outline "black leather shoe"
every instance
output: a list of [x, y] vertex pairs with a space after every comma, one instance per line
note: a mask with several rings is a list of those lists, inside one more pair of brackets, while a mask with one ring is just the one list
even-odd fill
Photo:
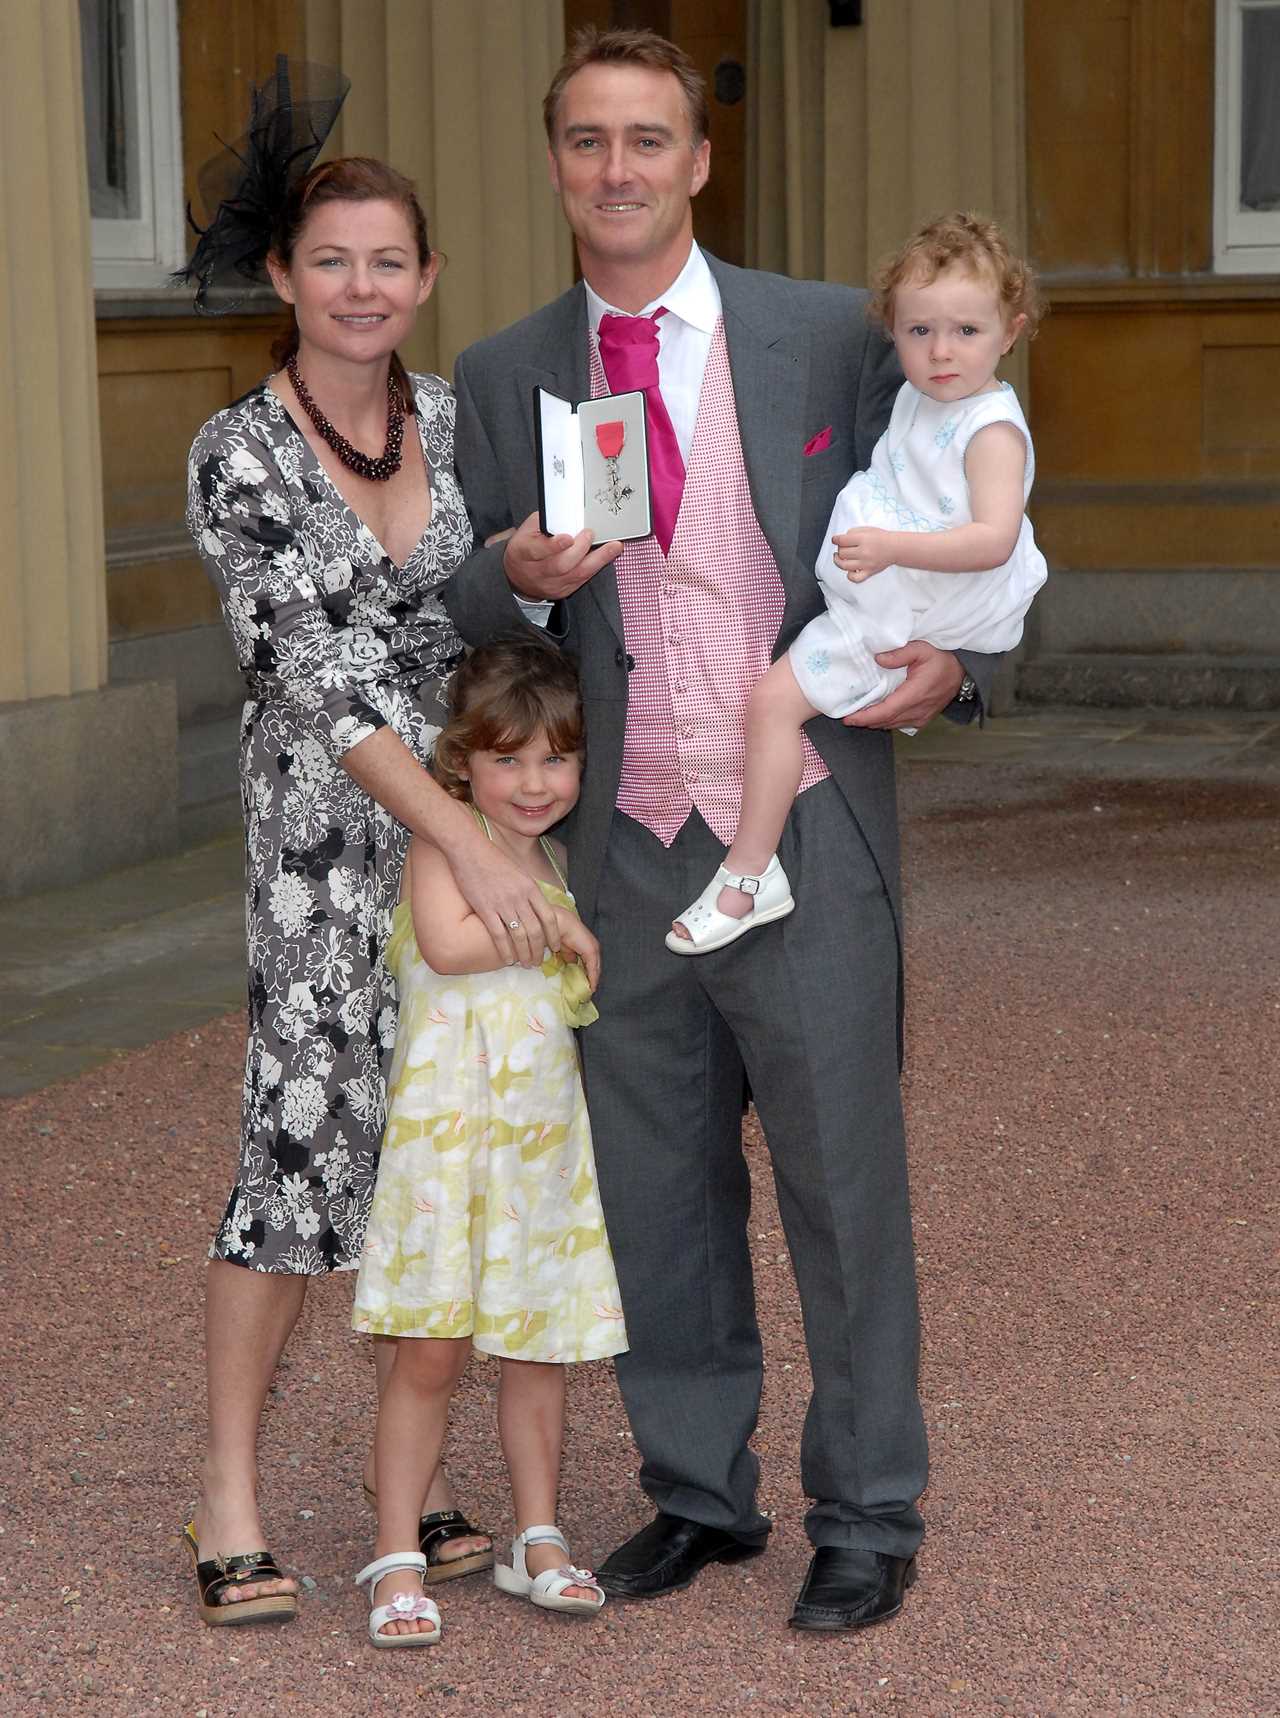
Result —
[[915, 1558], [901, 1558], [870, 1551], [823, 1545], [816, 1550], [790, 1620], [791, 1627], [813, 1630], [860, 1629], [891, 1618], [901, 1610], [906, 1591], [917, 1579]]
[[702, 1569], [712, 1562], [730, 1563], [757, 1555], [764, 1550], [767, 1534], [747, 1540], [693, 1521], [659, 1513], [653, 1521], [612, 1553], [596, 1571], [596, 1579], [608, 1595], [624, 1598], [650, 1598], [687, 1588]]

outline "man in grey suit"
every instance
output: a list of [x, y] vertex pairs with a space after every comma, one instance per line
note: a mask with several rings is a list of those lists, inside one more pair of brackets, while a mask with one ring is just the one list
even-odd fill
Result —
[[[598, 1575], [609, 1593], [639, 1599], [685, 1587], [707, 1563], [736, 1561], [764, 1549], [769, 1523], [758, 1510], [753, 1452], [762, 1370], [747, 1238], [749, 1178], [740, 1143], [744, 1069], [765, 1130], [803, 1314], [814, 1385], [800, 1451], [813, 1559], [790, 1621], [803, 1628], [856, 1628], [895, 1615], [913, 1578], [927, 1455], [917, 1388], [918, 1319], [900, 1099], [901, 949], [891, 728], [975, 713], [993, 663], [913, 644], [883, 660], [908, 667], [908, 680], [884, 703], [840, 723], [820, 717], [808, 726], [814, 751], [779, 851], [798, 901], [793, 915], [694, 960], [668, 953], [663, 933], [723, 858], [725, 817], [741, 787], [740, 716], [751, 681], [823, 606], [813, 568], [835, 495], [853, 468], [866, 465], [901, 380], [890, 344], [865, 326], [865, 293], [728, 267], [693, 245], [691, 202], [709, 173], [705, 91], [687, 56], [650, 32], [614, 31], [577, 38], [547, 94], [551, 177], [577, 242], [584, 282], [541, 311], [463, 353], [456, 370], [458, 467], [478, 541], [508, 534], [474, 553], [446, 591], [447, 606], [470, 643], [528, 623], [545, 624], [579, 665], [589, 735], [582, 795], [568, 831], [572, 887], [602, 946], [601, 1018], [582, 1038], [598, 1170], [632, 1346], [616, 1367], [657, 1517], [607, 1559]], [[575, 401], [603, 388], [604, 318], [657, 318], [659, 387], [687, 475], [669, 541], [591, 547], [589, 536], [548, 538], [539, 530], [532, 411], [535, 384]]]

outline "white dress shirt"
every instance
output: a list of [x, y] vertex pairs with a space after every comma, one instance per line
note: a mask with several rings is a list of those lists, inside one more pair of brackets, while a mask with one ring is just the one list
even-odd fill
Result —
[[628, 313], [606, 303], [585, 280], [591, 337], [597, 338], [601, 317], [607, 313], [617, 315], [651, 315], [661, 307], [667, 313], [658, 319], [660, 389], [686, 465], [693, 441], [704, 370], [722, 305], [718, 287], [700, 248], [694, 243], [685, 265], [672, 285], [639, 312]]

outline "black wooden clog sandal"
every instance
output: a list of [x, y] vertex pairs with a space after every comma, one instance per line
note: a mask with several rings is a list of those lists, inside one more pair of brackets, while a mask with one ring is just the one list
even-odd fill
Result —
[[[427, 1559], [428, 1566], [424, 1579], [428, 1585], [459, 1578], [493, 1568], [494, 1554], [491, 1535], [473, 1526], [461, 1511], [456, 1509], [430, 1512], [421, 1517], [419, 1525], [419, 1549]], [[444, 1559], [439, 1555], [443, 1546], [453, 1541], [469, 1538], [490, 1538], [489, 1548], [459, 1557]], [[377, 1511], [376, 1493], [365, 1483], [362, 1488], [367, 1505]]]
[[222, 1594], [232, 1587], [259, 1582], [287, 1578], [270, 1553], [263, 1551], [201, 1561], [193, 1523], [187, 1523], [180, 1537], [192, 1557], [198, 1589], [201, 1615], [207, 1626], [238, 1625], [265, 1622], [281, 1623], [292, 1620], [297, 1615], [298, 1603], [296, 1594], [269, 1594], [241, 1600], [222, 1600]]
[[490, 1536], [475, 1528], [458, 1509], [432, 1512], [423, 1516], [419, 1524], [419, 1547], [428, 1564], [425, 1580], [429, 1584], [457, 1578], [493, 1568], [494, 1552], [492, 1542], [487, 1549], [446, 1560], [440, 1556], [441, 1549], [451, 1541], [468, 1538], [486, 1538]]

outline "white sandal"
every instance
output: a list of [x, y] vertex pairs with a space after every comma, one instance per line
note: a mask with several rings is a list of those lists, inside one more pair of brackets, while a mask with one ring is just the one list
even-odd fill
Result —
[[[373, 1606], [369, 1619], [369, 1636], [373, 1645], [380, 1648], [429, 1646], [438, 1642], [441, 1636], [440, 1614], [435, 1602], [424, 1594], [401, 1593], [385, 1604]], [[368, 1587], [371, 1603], [374, 1588], [379, 1580], [397, 1570], [411, 1570], [426, 1578], [428, 1565], [426, 1557], [419, 1553], [391, 1553], [371, 1562], [354, 1577], [357, 1587]], [[384, 1634], [380, 1632], [387, 1622], [426, 1620], [433, 1624], [432, 1630], [403, 1634]]]
[[[713, 951], [728, 945], [747, 932], [790, 914], [795, 904], [787, 877], [775, 853], [760, 876], [733, 875], [720, 865], [712, 880], [688, 909], [678, 915], [677, 920], [690, 933], [687, 938], [679, 936], [673, 928], [665, 937], [666, 948], [680, 955], [694, 955]], [[720, 891], [726, 887], [734, 888], [752, 897], [753, 909], [740, 918], [725, 914], [716, 906]]]
[[[535, 1605], [552, 1610], [582, 1614], [596, 1614], [605, 1603], [605, 1593], [590, 1571], [568, 1564], [569, 1547], [556, 1526], [534, 1526], [526, 1529], [512, 1541], [512, 1567], [494, 1563], [494, 1582], [500, 1590], [529, 1599]], [[541, 1543], [555, 1543], [565, 1552], [566, 1564], [533, 1577], [528, 1573], [525, 1558], [526, 1547]], [[564, 1596], [569, 1587], [589, 1587], [598, 1594], [598, 1600]]]

